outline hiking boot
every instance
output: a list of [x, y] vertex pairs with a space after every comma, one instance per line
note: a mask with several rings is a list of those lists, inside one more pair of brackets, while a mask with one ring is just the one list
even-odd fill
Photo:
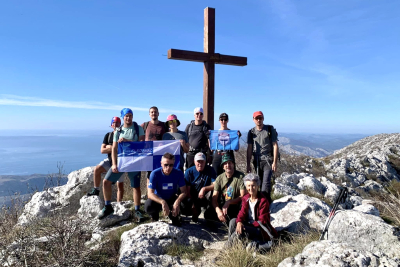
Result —
[[134, 213], [134, 218], [135, 222], [139, 223], [144, 217], [143, 216], [142, 212], [140, 210], [136, 210]]
[[114, 209], [113, 209], [112, 205], [105, 205], [98, 215], [98, 219], [100, 220], [114, 213]]
[[94, 188], [91, 188], [93, 189], [89, 192], [88, 192], [86, 196], [99, 196], [100, 191], [98, 189]]

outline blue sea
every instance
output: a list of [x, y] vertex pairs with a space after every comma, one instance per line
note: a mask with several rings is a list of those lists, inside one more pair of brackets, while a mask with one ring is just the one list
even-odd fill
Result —
[[52, 131], [0, 130], [0, 175], [19, 175], [42, 174], [56, 173], [59, 171], [57, 166], [62, 164], [64, 173], [68, 174], [70, 172], [84, 167], [96, 165], [108, 155], [100, 154], [100, 149], [104, 136], [107, 132], [107, 128], [105, 131], [90, 131], [86, 130], [78, 131]]

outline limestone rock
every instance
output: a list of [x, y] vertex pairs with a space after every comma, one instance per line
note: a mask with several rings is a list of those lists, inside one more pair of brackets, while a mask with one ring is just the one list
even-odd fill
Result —
[[287, 258], [280, 263], [277, 267], [314, 267], [325, 266], [340, 267], [344, 266], [361, 267], [369, 267], [399, 266], [400, 260], [398, 259], [392, 259], [384, 255], [380, 257], [368, 251], [358, 249], [354, 248], [347, 244], [328, 240], [324, 240], [322, 241], [315, 241], [306, 246], [301, 253], [292, 258]]
[[131, 209], [133, 206], [133, 201], [125, 201], [121, 202], [112, 202], [111, 204], [114, 210], [113, 214], [106, 217], [101, 220], [95, 219], [96, 222], [99, 227], [106, 227], [114, 225], [119, 222], [126, 220], [132, 215]]
[[358, 206], [352, 209], [358, 211], [368, 214], [378, 216], [380, 215], [379, 210], [377, 208], [370, 204], [363, 204]]
[[278, 231], [285, 230], [290, 232], [297, 233], [309, 228], [321, 230], [330, 211], [330, 207], [319, 199], [300, 194], [296, 196], [287, 196], [274, 201], [271, 205], [270, 209], [271, 211], [271, 223]]
[[103, 206], [104, 205], [99, 196], [83, 196], [80, 200], [80, 207], [78, 211], [78, 215], [81, 217], [91, 218], [95, 218], [101, 210]]
[[363, 199], [361, 197], [357, 196], [351, 196], [350, 199], [351, 203], [352, 201], [353, 206], [357, 206], [362, 205], [362, 203]]
[[380, 217], [351, 210], [346, 210], [344, 211], [338, 211], [335, 215], [328, 229], [328, 233], [324, 236], [329, 240], [340, 242], [345, 242], [356, 249], [369, 251], [379, 256], [385, 254], [391, 257], [400, 257], [400, 230], [384, 222]]
[[290, 195], [294, 196], [300, 194], [300, 192], [299, 190], [288, 185], [279, 183], [275, 183], [273, 187], [273, 191], [275, 195], [280, 196], [285, 196]]
[[307, 177], [302, 178], [297, 185], [300, 190], [307, 190], [307, 189], [319, 194], [324, 195], [326, 189], [324, 185], [319, 181], [315, 178], [310, 176], [305, 176]]
[[360, 186], [359, 188], [364, 190], [365, 192], [376, 191], [376, 192], [379, 191], [383, 189], [382, 185], [381, 185], [375, 181], [369, 180], [365, 182], [364, 186]]
[[182, 264], [178, 258], [172, 257], [164, 254], [164, 247], [170, 245], [174, 242], [181, 245], [193, 246], [197, 248], [202, 248], [203, 241], [192, 236], [189, 236], [189, 231], [178, 227], [172, 226], [162, 222], [153, 222], [155, 223], [143, 224], [129, 231], [123, 233], [121, 237], [121, 242], [120, 255], [118, 267], [128, 267], [133, 266], [135, 267], [141, 264], [140, 266], [180, 266]]

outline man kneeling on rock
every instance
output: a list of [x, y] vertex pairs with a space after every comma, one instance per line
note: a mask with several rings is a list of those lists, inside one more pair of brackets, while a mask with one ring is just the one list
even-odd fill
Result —
[[[153, 221], [159, 221], [159, 211], [163, 211], [164, 216], [168, 216], [171, 220], [173, 225], [177, 226], [181, 225], [179, 217], [181, 201], [186, 197], [186, 187], [183, 173], [178, 169], [174, 168], [175, 156], [169, 153], [165, 153], [162, 158], [161, 163], [161, 167], [151, 172], [148, 187], [148, 198], [145, 203], [145, 210], [151, 217]], [[180, 194], [177, 196], [178, 190], [178, 186], [180, 190]]]
[[182, 213], [186, 215], [192, 215], [192, 221], [197, 222], [199, 216], [201, 212], [202, 207], [206, 209], [210, 203], [210, 197], [211, 193], [214, 188], [214, 182], [216, 178], [216, 174], [214, 168], [206, 164], [206, 157], [204, 153], [200, 152], [195, 155], [194, 161], [195, 165], [186, 170], [185, 175], [186, 184], [188, 192], [188, 196], [183, 200], [182, 205]]
[[210, 220], [224, 222], [229, 222], [229, 219], [236, 218], [240, 209], [241, 198], [245, 195], [246, 191], [243, 180], [244, 173], [236, 170], [234, 161], [230, 154], [225, 154], [222, 158], [222, 162], [221, 164], [225, 172], [218, 176], [214, 184], [214, 190], [212, 198], [212, 207], [208, 208], [205, 213], [204, 216], [206, 220]]

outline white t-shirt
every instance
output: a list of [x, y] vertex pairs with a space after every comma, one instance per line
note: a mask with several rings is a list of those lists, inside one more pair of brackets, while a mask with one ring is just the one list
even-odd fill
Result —
[[249, 204], [249, 215], [248, 213], [249, 219], [249, 223], [252, 224], [254, 222], [255, 218], [255, 205], [257, 204], [258, 200], [257, 198], [256, 201], [252, 202], [251, 201], [250, 197], [248, 200]]

